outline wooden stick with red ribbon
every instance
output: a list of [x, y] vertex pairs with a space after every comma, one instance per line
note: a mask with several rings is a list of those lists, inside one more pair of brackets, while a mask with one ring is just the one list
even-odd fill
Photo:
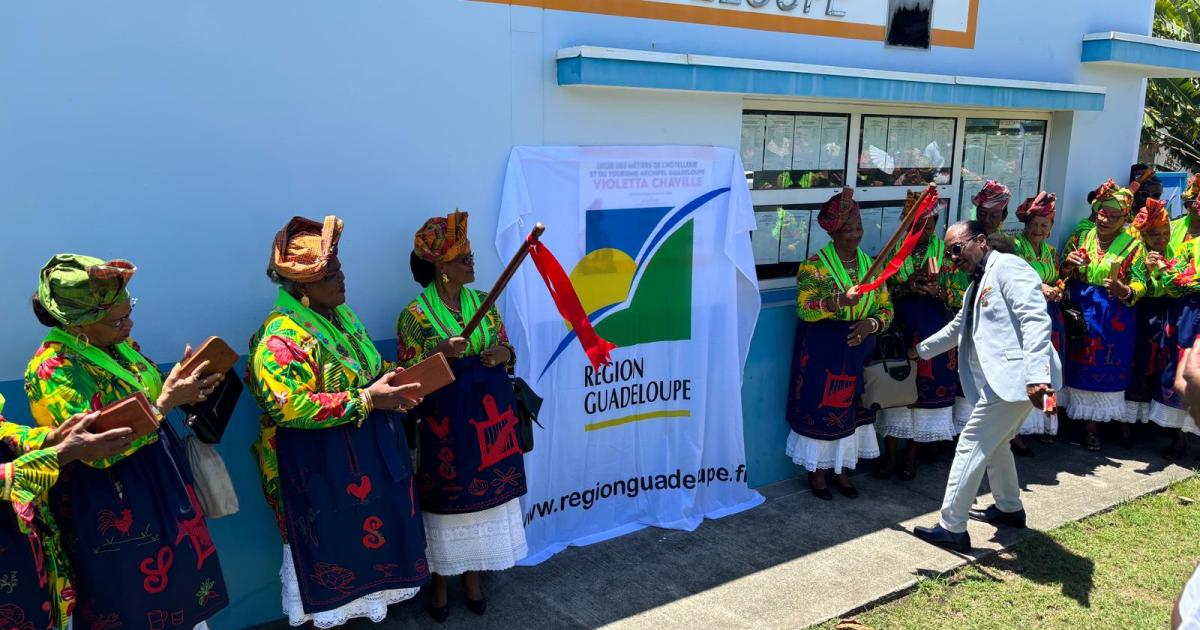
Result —
[[610, 353], [616, 346], [600, 337], [595, 331], [567, 274], [558, 261], [539, 239], [545, 230], [545, 225], [539, 222], [518, 249], [475, 314], [463, 329], [462, 337], [469, 338], [492, 307], [526, 257], [531, 256], [539, 273], [542, 277], [561, 316], [570, 323], [594, 368], [611, 362]]
[[[939, 195], [935, 184], [930, 183], [910, 209], [903, 215], [899, 226], [880, 252], [858, 286], [859, 291], [864, 294], [878, 289], [901, 268], [914, 249], [925, 226], [921, 219], [927, 216], [937, 203]], [[896, 251], [892, 257], [887, 259], [887, 252]], [[895, 248], [903, 236], [903, 240], [898, 250]], [[881, 271], [880, 275], [873, 280], [868, 280]]]

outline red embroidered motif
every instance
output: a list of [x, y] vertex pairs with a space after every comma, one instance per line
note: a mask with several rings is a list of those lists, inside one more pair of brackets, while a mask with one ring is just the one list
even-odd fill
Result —
[[449, 430], [449, 417], [444, 417], [439, 423], [433, 416], [425, 419], [429, 426], [431, 431], [439, 440], [444, 442], [448, 438]]
[[489, 484], [485, 481], [481, 479], [476, 479], [471, 482], [468, 488], [469, 493], [475, 496], [481, 496], [487, 492], [489, 488]]
[[498, 409], [494, 397], [485, 394], [483, 403], [487, 418], [483, 423], [471, 418], [470, 423], [476, 428], [481, 457], [481, 463], [478, 470], [483, 471], [510, 456], [521, 454], [516, 432], [517, 419], [510, 405], [502, 414]]
[[379, 529], [383, 526], [383, 521], [377, 516], [368, 516], [363, 523], [363, 530], [366, 534], [362, 537], [362, 542], [365, 547], [372, 550], [380, 548], [386, 544], [386, 538], [379, 533]]
[[1110, 321], [1110, 325], [1111, 329], [1115, 332], [1124, 332], [1127, 328], [1125, 324], [1123, 323], [1119, 317], [1113, 317]]
[[399, 565], [392, 563], [386, 563], [382, 564], [376, 564], [372, 567], [388, 578], [392, 577], [395, 570], [399, 568]]
[[427, 574], [428, 570], [426, 560], [423, 558], [418, 558], [414, 563], [414, 569], [418, 575], [423, 575]]
[[173, 563], [173, 550], [168, 546], [163, 546], [154, 557], [149, 557], [142, 560], [139, 566], [142, 573], [146, 576], [143, 581], [144, 590], [148, 593], [153, 594], [161, 593], [167, 588], [168, 582], [167, 574]]
[[186, 521], [177, 522], [179, 530], [174, 543], [176, 546], [187, 536], [197, 557], [197, 570], [201, 570], [206, 559], [216, 553], [215, 546], [212, 541], [210, 533], [204, 520], [203, 511], [191, 485], [185, 486], [195, 515]]
[[852, 406], [856, 389], [857, 377], [845, 374], [834, 374], [826, 370], [826, 381], [823, 396], [819, 406], [840, 409], [846, 409]]
[[115, 529], [124, 537], [128, 535], [132, 527], [133, 521], [131, 510], [127, 508], [121, 511], [121, 516], [118, 518], [112, 510], [105, 509], [101, 510], [97, 513], [98, 521], [97, 529], [100, 534], [105, 534], [111, 529]]
[[932, 379], [934, 378], [932, 362], [927, 360], [918, 360], [918, 379]]
[[1071, 349], [1071, 359], [1084, 365], [1093, 366], [1097, 365], [1096, 353], [1105, 347], [1099, 338], [1088, 338], [1086, 346], [1077, 346]]
[[496, 478], [492, 481], [492, 485], [497, 488], [495, 493], [498, 497], [506, 490], [509, 485], [513, 486], [514, 488], [519, 487], [521, 474], [517, 471], [515, 467], [510, 467], [502, 472], [497, 472]]
[[958, 371], [958, 356], [957, 347], [947, 352], [948, 361], [947, 364], [947, 369], [954, 371]]
[[438, 455], [440, 463], [438, 468], [439, 474], [443, 479], [452, 480], [457, 477], [456, 469], [453, 463], [455, 456], [452, 450], [447, 447], [443, 446]]
[[310, 577], [313, 582], [319, 586], [343, 594], [347, 594], [351, 591], [350, 587], [356, 578], [356, 574], [351, 570], [332, 564], [317, 561], [314, 565], [314, 572]]
[[4, 604], [0, 606], [0, 628], [7, 630], [11, 629], [16, 630], [35, 630], [34, 624], [26, 620], [24, 610], [19, 606], [15, 604]]
[[358, 483], [352, 483], [347, 485], [346, 489], [348, 493], [363, 503], [369, 495], [372, 489], [371, 479], [367, 476], [363, 475]]

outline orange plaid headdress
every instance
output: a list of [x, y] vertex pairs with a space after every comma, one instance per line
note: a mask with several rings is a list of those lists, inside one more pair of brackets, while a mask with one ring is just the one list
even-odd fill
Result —
[[444, 218], [438, 217], [428, 219], [415, 235], [413, 252], [420, 258], [428, 262], [445, 262], [454, 260], [461, 256], [471, 253], [471, 246], [468, 237], [468, 213], [462, 212], [457, 210]]
[[329, 260], [336, 256], [338, 245], [343, 228], [343, 222], [335, 216], [329, 215], [321, 223], [302, 217], [294, 217], [276, 236], [273, 243], [271, 259], [268, 269], [268, 275], [274, 274], [286, 280], [301, 283], [309, 283], [321, 280], [324, 276]]

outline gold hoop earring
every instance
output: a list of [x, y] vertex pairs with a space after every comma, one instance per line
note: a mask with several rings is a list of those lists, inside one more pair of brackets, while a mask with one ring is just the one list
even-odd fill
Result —
[[90, 340], [85, 333], [78, 332], [74, 334], [74, 336], [77, 343], [81, 341], [85, 345], [90, 345]]
[[441, 277], [443, 284], [447, 284], [451, 281], [450, 280], [447, 275], [447, 274], [443, 273], [442, 272]]
[[310, 300], [307, 294], [303, 294], [300, 300], [301, 304], [306, 308], [310, 308], [311, 306]]

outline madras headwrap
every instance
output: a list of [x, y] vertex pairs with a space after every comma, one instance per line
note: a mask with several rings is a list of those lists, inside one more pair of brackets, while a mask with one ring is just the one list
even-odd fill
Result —
[[344, 226], [342, 220], [330, 214], [321, 223], [299, 216], [293, 218], [275, 237], [268, 269], [269, 277], [273, 274], [285, 280], [300, 283], [308, 283], [320, 281], [324, 276], [329, 261], [336, 256], [341, 234]]
[[1127, 213], [1131, 208], [1133, 201], [1133, 192], [1126, 188], [1119, 187], [1114, 180], [1110, 179], [1097, 190], [1097, 194], [1092, 206], [1093, 211], [1098, 212], [1106, 210], [1119, 210]]
[[1009, 188], [1000, 182], [993, 180], [988, 180], [980, 191], [972, 198], [972, 202], [976, 207], [995, 208], [1006, 209], [1011, 199], [1011, 192]]
[[1047, 217], [1053, 222], [1056, 212], [1056, 194], [1043, 191], [1036, 196], [1028, 199], [1017, 208], [1016, 213], [1017, 218], [1021, 223], [1026, 223], [1035, 217]]
[[108, 261], [93, 257], [75, 254], [58, 254], [50, 259], [40, 271], [37, 298], [42, 307], [60, 323], [70, 326], [86, 325], [100, 321], [112, 306], [128, 301], [129, 297], [126, 286], [136, 271], [136, 267], [128, 261], [119, 259]]
[[1133, 227], [1140, 232], [1159, 227], [1170, 226], [1170, 217], [1167, 207], [1167, 202], [1158, 199], [1148, 198], [1144, 207], [1138, 212], [1133, 222]]
[[414, 253], [421, 259], [431, 263], [452, 261], [461, 256], [471, 253], [471, 246], [468, 237], [468, 213], [456, 210], [445, 218], [437, 217], [427, 220], [414, 236]]
[[818, 224], [822, 229], [831, 234], [838, 231], [846, 222], [850, 218], [860, 212], [859, 204], [853, 200], [853, 189], [847, 187], [829, 199], [826, 203], [821, 206], [818, 216]]

